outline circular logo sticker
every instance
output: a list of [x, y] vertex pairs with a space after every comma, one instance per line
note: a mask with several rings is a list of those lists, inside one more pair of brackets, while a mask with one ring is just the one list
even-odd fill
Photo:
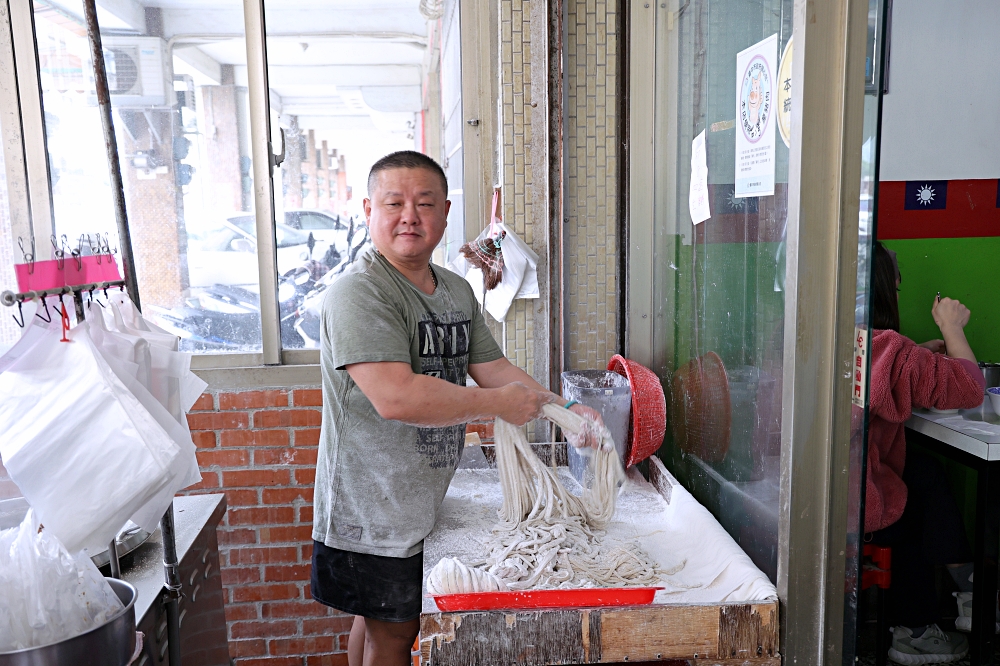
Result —
[[771, 75], [764, 58], [759, 55], [753, 58], [748, 65], [741, 84], [740, 101], [740, 123], [745, 136], [750, 143], [755, 143], [760, 139], [768, 125], [772, 111], [772, 88]]

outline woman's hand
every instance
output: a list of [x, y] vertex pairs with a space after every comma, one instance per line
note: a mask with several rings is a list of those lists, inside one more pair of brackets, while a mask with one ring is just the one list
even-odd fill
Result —
[[970, 319], [970, 310], [958, 301], [947, 297], [936, 300], [932, 308], [932, 315], [942, 334], [949, 356], [968, 360], [976, 364], [976, 358], [968, 342], [963, 329]]
[[935, 299], [935, 303], [932, 307], [932, 315], [937, 326], [944, 332], [946, 328], [956, 328], [963, 329], [967, 324], [970, 318], [970, 313], [969, 309], [957, 300], [946, 297], [939, 300]]
[[923, 343], [918, 346], [928, 349], [934, 353], [947, 354], [947, 349], [944, 340], [938, 339], [934, 339]]

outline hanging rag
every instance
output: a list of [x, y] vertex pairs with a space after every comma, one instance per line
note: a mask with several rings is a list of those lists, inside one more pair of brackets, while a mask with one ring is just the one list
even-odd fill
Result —
[[504, 261], [501, 244], [507, 233], [497, 228], [497, 210], [499, 198], [499, 190], [495, 190], [492, 201], [491, 219], [488, 234], [479, 237], [461, 247], [460, 252], [472, 266], [481, 270], [483, 274], [483, 282], [485, 290], [492, 290], [500, 284], [503, 278]]

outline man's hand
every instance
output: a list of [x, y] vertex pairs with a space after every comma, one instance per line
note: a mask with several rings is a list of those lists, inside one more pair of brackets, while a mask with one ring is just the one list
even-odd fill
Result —
[[[597, 449], [601, 446], [600, 427], [604, 425], [600, 413], [596, 410], [587, 406], [578, 403], [571, 406], [569, 409], [576, 414], [583, 417], [588, 420], [587, 426], [581, 433], [574, 433], [566, 432], [564, 433], [569, 444], [577, 448], [582, 448], [587, 447]], [[598, 427], [594, 428], [590, 427], [590, 422], [595, 423]]]
[[542, 406], [559, 398], [550, 392], [533, 389], [518, 381], [506, 384], [500, 389], [501, 399], [498, 408], [497, 416], [515, 425], [520, 426], [530, 421], [541, 417]]

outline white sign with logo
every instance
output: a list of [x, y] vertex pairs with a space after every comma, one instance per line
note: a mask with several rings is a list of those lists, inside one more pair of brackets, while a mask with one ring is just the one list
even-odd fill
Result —
[[737, 54], [737, 104], [735, 154], [736, 158], [735, 193], [736, 198], [774, 195], [775, 155], [775, 78], [777, 74], [777, 33]]

